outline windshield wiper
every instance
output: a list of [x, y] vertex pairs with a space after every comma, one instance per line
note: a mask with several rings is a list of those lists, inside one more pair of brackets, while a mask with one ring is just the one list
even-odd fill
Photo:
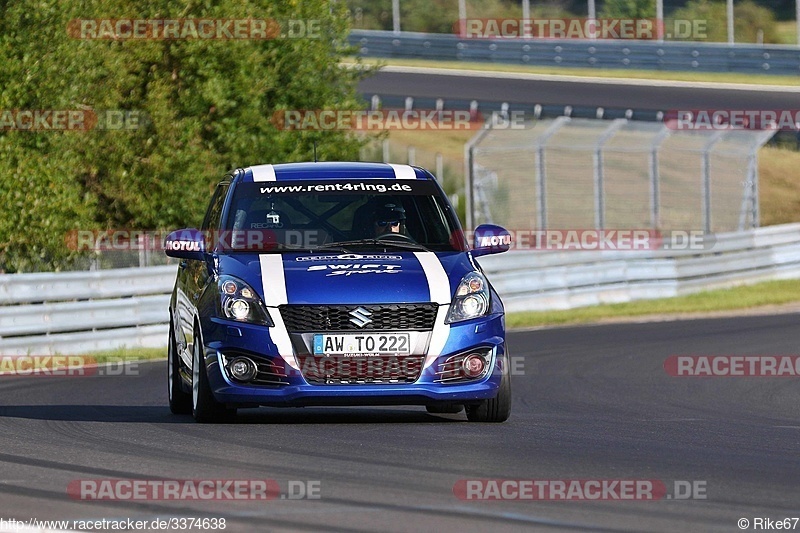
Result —
[[410, 250], [431, 251], [430, 249], [418, 243], [387, 239], [366, 238], [364, 239], [337, 242], [319, 246], [315, 249], [323, 249], [340, 248], [344, 246], [358, 246], [362, 245], [399, 248]]
[[343, 246], [348, 244], [348, 242], [339, 242], [335, 243], [330, 243], [317, 246], [301, 248], [310, 252], [315, 252], [324, 250], [327, 251], [336, 251], [344, 253], [353, 253], [353, 251]]

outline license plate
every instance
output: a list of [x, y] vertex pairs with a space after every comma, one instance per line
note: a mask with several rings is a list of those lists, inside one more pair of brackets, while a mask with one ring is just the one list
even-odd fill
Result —
[[343, 334], [339, 335], [315, 334], [313, 340], [313, 349], [314, 355], [346, 355], [350, 354], [357, 355], [410, 354], [410, 337], [408, 333], [377, 334], [368, 334]]

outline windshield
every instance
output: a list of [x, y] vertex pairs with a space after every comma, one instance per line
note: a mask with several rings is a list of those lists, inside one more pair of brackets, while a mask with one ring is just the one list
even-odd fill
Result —
[[457, 220], [434, 182], [420, 180], [339, 180], [335, 182], [318, 180], [277, 183], [241, 183], [236, 186], [223, 230], [231, 230], [230, 249], [236, 251], [279, 252], [289, 250], [342, 249], [380, 249], [388, 247], [413, 250], [456, 251], [466, 249]]

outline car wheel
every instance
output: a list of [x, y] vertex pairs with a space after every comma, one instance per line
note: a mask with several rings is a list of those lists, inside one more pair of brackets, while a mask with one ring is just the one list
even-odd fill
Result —
[[170, 326], [168, 348], [168, 391], [169, 405], [170, 409], [173, 414], [188, 414], [192, 412], [192, 395], [184, 391], [182, 381], [180, 374], [180, 359], [177, 353], [173, 326], [171, 322]]
[[457, 414], [461, 412], [464, 408], [464, 406], [460, 404], [435, 404], [431, 405], [426, 405], [426, 409], [428, 413], [435, 414]]
[[492, 422], [496, 423], [505, 421], [509, 418], [511, 409], [511, 392], [510, 371], [507, 354], [504, 358], [503, 372], [501, 378], [500, 386], [496, 397], [483, 401], [479, 404], [475, 405], [466, 405], [466, 411], [467, 419], [471, 422]]
[[216, 401], [211, 390], [207, 374], [205, 362], [202, 356], [202, 340], [198, 331], [195, 331], [193, 346], [192, 385], [192, 415], [197, 422], [208, 423], [230, 422], [235, 420], [236, 410], [227, 408], [222, 404]]

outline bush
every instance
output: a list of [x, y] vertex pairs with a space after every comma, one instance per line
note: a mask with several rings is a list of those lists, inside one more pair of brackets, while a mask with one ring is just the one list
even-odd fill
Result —
[[[459, 16], [457, 0], [401, 0], [400, 5], [401, 30], [431, 33], [454, 33]], [[392, 0], [349, 0], [347, 4], [352, 18], [354, 28], [365, 29], [392, 30]], [[467, 18], [522, 18], [521, 2], [515, 0], [468, 0], [466, 4]], [[572, 16], [567, 8], [568, 1], [531, 2], [531, 18], [563, 18]]]
[[[347, 50], [348, 15], [344, 4], [320, 0], [269, 3], [232, 1], [189, 3], [167, 0], [144, 3], [127, 0], [98, 0], [71, 4], [53, 0], [37, 2], [35, 10], [23, 3], [0, 2], [0, 110], [75, 109], [133, 111], [145, 119], [138, 129], [45, 132], [0, 130], [0, 202], [6, 209], [0, 223], [0, 270], [11, 272], [28, 270], [68, 268], [77, 255], [64, 244], [64, 234], [73, 229], [155, 229], [199, 225], [211, 188], [227, 169], [258, 163], [311, 160], [313, 140], [319, 141], [320, 160], [356, 159], [362, 140], [348, 132], [301, 132], [280, 130], [269, 120], [278, 109], [363, 108], [356, 86], [360, 73], [339, 66], [339, 59]], [[320, 19], [320, 39], [231, 40], [81, 40], [68, 37], [67, 26], [71, 19], [130, 17], [147, 19], [182, 18]]]
[[655, 0], [606, 0], [601, 10], [600, 16], [604, 18], [619, 18], [626, 19], [655, 18], [656, 14], [656, 4]]
[[[756, 43], [759, 29], [763, 31], [763, 43], [780, 43], [776, 30], [775, 17], [773, 12], [767, 8], [759, 6], [750, 0], [734, 3], [734, 38], [736, 42], [747, 43]], [[706, 21], [707, 30], [705, 39], [693, 38], [686, 40], [704, 40], [714, 42], [727, 42], [727, 16], [726, 5], [725, 1], [691, 0], [685, 7], [674, 12], [672, 18], [679, 20], [695, 20]]]

